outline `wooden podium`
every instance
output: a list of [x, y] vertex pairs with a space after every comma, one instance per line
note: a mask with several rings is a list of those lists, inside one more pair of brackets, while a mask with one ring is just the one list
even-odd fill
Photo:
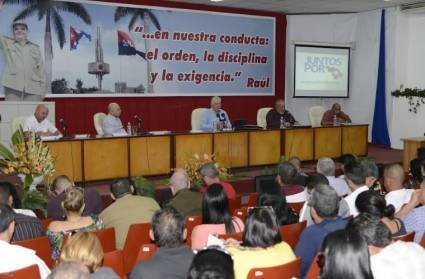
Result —
[[414, 137], [412, 138], [408, 138], [402, 139], [404, 148], [403, 160], [403, 164], [404, 170], [405, 172], [409, 171], [410, 165], [410, 161], [415, 158], [416, 158], [417, 149], [421, 147], [425, 147], [425, 137]]

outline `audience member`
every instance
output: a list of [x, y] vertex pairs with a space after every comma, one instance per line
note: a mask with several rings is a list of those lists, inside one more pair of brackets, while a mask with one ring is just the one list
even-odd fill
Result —
[[16, 215], [11, 207], [6, 204], [0, 204], [0, 273], [8, 272], [27, 267], [34, 264], [38, 265], [40, 273], [40, 277], [43, 279], [49, 275], [50, 271], [44, 262], [37, 256], [33, 250], [22, 247], [18, 245], [14, 245], [10, 244], [15, 227], [15, 223], [14, 219]]
[[152, 228], [149, 235], [159, 248], [152, 258], [146, 261], [140, 262], [133, 270], [129, 279], [147, 279], [186, 278], [190, 266], [194, 255], [192, 249], [183, 243], [186, 237], [186, 232], [184, 218], [182, 214], [172, 207], [168, 207], [159, 210], [153, 215], [152, 222]]
[[207, 189], [207, 190], [203, 196], [202, 203], [202, 225], [195, 226], [192, 232], [191, 238], [192, 242], [192, 249], [196, 250], [205, 247], [207, 244], [209, 234], [216, 235], [239, 232], [243, 231], [244, 225], [242, 221], [237, 217], [232, 217], [229, 208], [229, 201], [225, 191], [221, 184], [212, 184]]
[[327, 235], [323, 243], [322, 250], [324, 254], [322, 260], [323, 267], [321, 272], [320, 279], [332, 279], [336, 278], [353, 279], [372, 279], [374, 278], [372, 273], [369, 254], [367, 244], [363, 238], [357, 232], [342, 230], [338, 230]]
[[34, 114], [26, 119], [23, 125], [23, 132], [32, 132], [39, 136], [51, 136], [55, 135], [56, 136], [61, 134], [57, 128], [47, 119], [48, 113], [48, 107], [43, 104], [39, 104], [36, 108]]
[[304, 186], [306, 185], [306, 182], [308, 175], [302, 172], [301, 165], [301, 159], [295, 156], [289, 159], [288, 162], [294, 165], [297, 171], [297, 175], [294, 177], [293, 182], [295, 184], [301, 185]]
[[273, 210], [269, 208], [255, 208], [250, 211], [243, 234], [242, 246], [229, 247], [228, 250], [233, 257], [234, 265], [235, 278], [240, 279], [246, 279], [251, 268], [262, 267], [268, 267], [285, 264], [296, 259], [291, 247], [287, 243], [282, 241], [282, 237], [280, 233], [280, 228]]
[[352, 162], [356, 161], [358, 159], [352, 154], [344, 154], [339, 157], [338, 162], [340, 164], [340, 168], [343, 174], [338, 177], [344, 179], [345, 175], [345, 166], [346, 166]]
[[47, 278], [48, 279], [65, 279], [63, 278], [70, 279], [91, 279], [90, 273], [88, 269], [85, 265], [80, 262], [74, 261], [67, 261], [61, 263], [54, 268]]
[[188, 177], [187, 172], [183, 169], [176, 169], [170, 179], [170, 188], [173, 195], [173, 198], [168, 202], [166, 206], [170, 206], [175, 208], [186, 216], [198, 216], [202, 214], [202, 194], [196, 191], [192, 191], [190, 188], [190, 181]]
[[212, 247], [207, 249], [199, 251], [195, 256], [188, 272], [187, 279], [234, 279], [233, 260], [231, 256], [227, 252], [216, 249]]
[[403, 185], [404, 179], [405, 177], [404, 170], [401, 165], [397, 164], [391, 164], [386, 167], [384, 171], [384, 185], [388, 193], [387, 193], [385, 197], [387, 204], [392, 204], [395, 208], [395, 212], [399, 211], [404, 204], [408, 203], [414, 190], [412, 189], [405, 189]]
[[366, 158], [362, 158], [360, 161], [360, 165], [362, 168], [366, 178], [366, 186], [370, 189], [379, 193], [383, 193], [382, 188], [379, 181], [380, 176], [379, 175], [379, 171], [378, 167], [375, 162], [371, 159]]
[[[215, 183], [221, 184], [226, 192], [227, 197], [230, 199], [235, 199], [236, 195], [236, 193], [232, 185], [231, 184], [220, 180], [219, 176], [219, 172], [214, 163], [208, 163], [203, 165], [200, 171], [200, 175], [201, 174], [206, 185], [206, 187], [208, 187], [213, 184], [217, 184]], [[205, 188], [201, 188], [201, 192], [205, 192], [206, 190]]]
[[120, 119], [121, 111], [119, 104], [115, 103], [110, 103], [108, 106], [108, 113], [107, 115], [104, 119], [102, 123], [102, 129], [105, 135], [114, 136], [123, 136], [127, 135], [127, 133], [124, 128]]
[[37, 216], [33, 210], [27, 209], [23, 209], [22, 206], [21, 200], [18, 193], [17, 188], [18, 187], [14, 185], [9, 182], [0, 182], [1, 183], [5, 183], [8, 185], [12, 199], [12, 204], [9, 204], [13, 209], [15, 213], [19, 213], [25, 215], [33, 217], [37, 217]]
[[348, 195], [345, 199], [350, 209], [350, 214], [355, 217], [358, 213], [355, 203], [357, 196], [361, 193], [370, 189], [365, 185], [366, 181], [366, 177], [362, 167], [358, 162], [352, 162], [345, 167], [345, 179], [348, 185], [352, 192]]
[[357, 198], [355, 203], [359, 213], [368, 213], [375, 216], [379, 217], [384, 224], [387, 225], [391, 232], [393, 237], [404, 235], [406, 234], [406, 229], [402, 220], [394, 217], [395, 210], [393, 205], [387, 205], [384, 197], [374, 191], [368, 190], [370, 191], [365, 191], [359, 194]]
[[341, 197], [349, 194], [351, 191], [348, 186], [344, 179], [338, 178], [335, 177], [335, 165], [334, 161], [330, 158], [326, 157], [323, 157], [319, 159], [317, 163], [316, 168], [317, 173], [323, 174], [328, 179], [329, 183], [329, 185], [335, 189], [339, 197], [340, 196]]
[[[14, 218], [15, 224], [14, 232], [13, 236], [11, 240], [12, 242], [37, 238], [45, 235], [45, 230], [42, 225], [39, 219], [35, 217], [30, 216], [19, 213], [16, 213], [15, 209], [15, 214]], [[0, 204], [8, 205], [13, 209], [13, 198], [10, 190], [16, 188], [8, 182], [0, 182]]]
[[421, 165], [423, 160], [424, 162], [424, 159], [414, 158], [416, 159], [411, 160], [410, 163], [410, 173], [412, 178], [410, 179], [409, 183], [412, 188], [416, 188], [420, 186], [423, 180], [422, 170]]
[[288, 203], [302, 202], [306, 201], [307, 197], [307, 193], [305, 188], [301, 185], [294, 184], [293, 179], [297, 176], [297, 171], [294, 165], [288, 162], [284, 162], [279, 166], [278, 170], [277, 181], [281, 187], [284, 194]]
[[[308, 196], [310, 197], [311, 193], [315, 186], [321, 184], [325, 185], [329, 185], [329, 182], [325, 175], [318, 173], [310, 175], [307, 179], [306, 187]], [[307, 222], [307, 226], [313, 225], [314, 222], [311, 216], [311, 208], [308, 204], [308, 201], [306, 201], [301, 209], [300, 214], [299, 222], [306, 220]], [[343, 199], [340, 198], [338, 216], [342, 218], [346, 218], [350, 215], [350, 211], [347, 202]]]
[[123, 249], [128, 230], [131, 224], [142, 223], [148, 223], [151, 221], [152, 217], [156, 210], [160, 209], [158, 203], [152, 198], [133, 195], [134, 189], [133, 185], [131, 185], [129, 179], [120, 179], [112, 182], [111, 187], [110, 185], [111, 196], [115, 201], [111, 205], [104, 209], [100, 215], [106, 228], [114, 227], [116, 234], [116, 243], [117, 249]]
[[349, 116], [342, 111], [341, 109], [341, 105], [338, 103], [334, 103], [331, 109], [325, 112], [322, 117], [321, 124], [322, 126], [338, 124], [343, 123], [350, 123], [352, 122]]
[[203, 112], [201, 116], [200, 123], [200, 129], [204, 131], [222, 130], [225, 128], [231, 128], [232, 126], [229, 118], [226, 111], [221, 109], [222, 105], [221, 98], [215, 95], [211, 100], [211, 108]]
[[[58, 175], [54, 180], [52, 184], [52, 189], [53, 195], [48, 199], [47, 206], [47, 217], [56, 220], [65, 220], [65, 214], [62, 207], [62, 203], [64, 199], [65, 195], [65, 191], [70, 188], [75, 186], [73, 182], [65, 175]], [[85, 188], [84, 191], [85, 208], [84, 206], [83, 216], [96, 215], [100, 214], [103, 207], [102, 200], [99, 194], [96, 190], [89, 188]]]
[[425, 188], [417, 190], [412, 194], [411, 199], [396, 215], [399, 217], [401, 217], [406, 227], [406, 231], [409, 232], [415, 231], [415, 237], [414, 241], [419, 243], [423, 237], [425, 229]]
[[82, 263], [88, 268], [89, 272], [93, 274], [93, 278], [116, 279], [120, 279], [111, 268], [107, 268], [101, 267], [104, 255], [102, 247], [100, 242], [97, 237], [93, 233], [85, 232], [78, 232], [71, 236], [68, 240], [64, 247], [60, 257], [61, 262], [73, 261], [77, 261]]
[[261, 193], [257, 199], [257, 206], [267, 206], [271, 207], [276, 215], [277, 219], [279, 225], [283, 225], [297, 223], [299, 219], [299, 217], [295, 210], [287, 206], [286, 197], [281, 194]]
[[371, 263], [372, 272], [375, 279], [420, 279], [425, 278], [425, 250], [414, 242], [410, 242], [398, 241], [391, 243], [391, 233], [387, 226], [376, 216], [367, 213], [363, 213], [354, 218], [347, 226], [347, 230], [351, 230], [360, 234], [367, 242]]
[[92, 231], [99, 230], [104, 228], [102, 221], [97, 215], [81, 216], [85, 206], [84, 193], [84, 189], [76, 187], [72, 187], [66, 190], [62, 206], [67, 218], [63, 221], [54, 221], [49, 224], [47, 234], [52, 250], [52, 257], [55, 261], [59, 259], [61, 249], [63, 245], [64, 237], [78, 231]]
[[285, 101], [282, 99], [277, 99], [275, 102], [275, 107], [268, 112], [266, 116], [267, 129], [276, 128], [281, 128], [281, 125], [284, 125], [286, 127], [294, 125], [296, 121], [292, 114], [287, 110], [285, 108]]
[[338, 216], [339, 204], [339, 198], [335, 190], [331, 187], [327, 185], [319, 184], [312, 191], [308, 204], [311, 208], [311, 215], [315, 224], [308, 227], [302, 232], [299, 241], [296, 246], [295, 251], [296, 255], [302, 258], [301, 276], [304, 277], [315, 256], [320, 250], [324, 239], [328, 233], [345, 228], [347, 221]]

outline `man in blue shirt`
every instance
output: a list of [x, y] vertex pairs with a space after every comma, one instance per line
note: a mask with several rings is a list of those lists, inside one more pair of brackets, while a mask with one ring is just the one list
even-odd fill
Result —
[[221, 109], [221, 97], [216, 96], [211, 99], [211, 108], [205, 111], [201, 116], [200, 129], [204, 131], [209, 131], [222, 130], [226, 128], [232, 128], [231, 123], [229, 118], [226, 112]]
[[311, 208], [311, 215], [315, 224], [306, 228], [302, 233], [295, 249], [295, 254], [302, 258], [301, 273], [301, 277], [304, 278], [315, 256], [321, 249], [322, 243], [326, 236], [330, 233], [337, 230], [344, 229], [348, 221], [338, 217], [339, 204], [340, 200], [335, 190], [331, 186], [320, 184], [313, 189], [308, 204]]

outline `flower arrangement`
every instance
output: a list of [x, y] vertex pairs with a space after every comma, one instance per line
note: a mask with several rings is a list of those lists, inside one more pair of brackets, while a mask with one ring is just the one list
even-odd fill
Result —
[[54, 159], [47, 145], [34, 135], [30, 135], [27, 139], [25, 136], [21, 125], [18, 130], [16, 130], [12, 136], [12, 151], [0, 143], [0, 167], [0, 172], [7, 174], [19, 174], [24, 176], [24, 190], [28, 190], [30, 185], [32, 184], [35, 178], [43, 176], [46, 177], [50, 177], [55, 170], [54, 165]]
[[187, 173], [190, 180], [194, 188], [200, 188], [203, 183], [203, 178], [200, 172], [202, 166], [208, 163], [214, 163], [214, 164], [219, 172], [220, 179], [228, 179], [231, 175], [228, 169], [224, 167], [219, 165], [219, 163], [215, 161], [215, 157], [214, 154], [210, 155], [204, 153], [201, 157], [198, 153], [193, 155], [184, 161], [184, 168]]

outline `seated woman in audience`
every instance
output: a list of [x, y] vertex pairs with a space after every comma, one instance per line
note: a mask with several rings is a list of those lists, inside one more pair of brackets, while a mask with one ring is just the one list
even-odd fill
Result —
[[58, 260], [65, 236], [80, 231], [92, 231], [99, 230], [104, 228], [102, 220], [95, 215], [87, 216], [81, 216], [85, 206], [84, 201], [84, 190], [77, 187], [73, 187], [66, 191], [62, 206], [66, 216], [65, 221], [54, 221], [49, 224], [47, 234], [52, 250], [52, 257], [54, 261]]
[[192, 250], [200, 249], [207, 245], [209, 235], [219, 235], [229, 233], [233, 233], [242, 232], [244, 228], [243, 222], [237, 217], [232, 217], [229, 208], [229, 202], [226, 193], [221, 184], [212, 184], [207, 189], [202, 198], [202, 225], [195, 226], [192, 232], [191, 238], [192, 242]]
[[283, 225], [297, 223], [299, 218], [298, 214], [292, 208], [288, 207], [285, 196], [281, 194], [262, 193], [257, 200], [257, 206], [268, 206], [272, 207], [276, 215], [277, 219], [279, 225]]
[[384, 224], [389, 228], [391, 232], [393, 237], [399, 236], [403, 235], [407, 233], [403, 221], [399, 219], [394, 217], [395, 209], [393, 205], [391, 204], [387, 206], [385, 198], [376, 192], [371, 190], [362, 192], [357, 198], [355, 204], [360, 214], [361, 213], [368, 213], [375, 216], [379, 217]]
[[75, 261], [80, 262], [88, 268], [89, 272], [93, 274], [93, 278], [115, 279], [119, 278], [111, 268], [105, 268], [101, 267], [104, 255], [102, 247], [100, 242], [97, 237], [93, 233], [87, 232], [79, 232], [73, 235], [72, 235], [65, 245], [62, 252], [60, 256], [60, 261], [62, 262]]
[[250, 212], [248, 217], [243, 235], [243, 240], [241, 246], [231, 246], [227, 249], [232, 255], [234, 263], [235, 278], [240, 279], [245, 279], [252, 268], [265, 267], [270, 267], [284, 264], [296, 259], [295, 255], [292, 249], [286, 242], [282, 242], [279, 225], [277, 222], [276, 216], [271, 208], [262, 207], [264, 208], [253, 208]]
[[202, 279], [211, 278], [230, 279], [234, 279], [233, 260], [229, 254], [224, 251], [211, 247], [204, 250], [199, 251], [195, 256], [190, 267], [188, 272], [187, 279]]
[[373, 279], [370, 263], [370, 259], [367, 244], [363, 238], [358, 234], [354, 232], [349, 232], [345, 230], [338, 230], [327, 235], [322, 246], [323, 255], [319, 259], [319, 263], [322, 267], [321, 272], [320, 279], [332, 279], [336, 278], [353, 279]]

